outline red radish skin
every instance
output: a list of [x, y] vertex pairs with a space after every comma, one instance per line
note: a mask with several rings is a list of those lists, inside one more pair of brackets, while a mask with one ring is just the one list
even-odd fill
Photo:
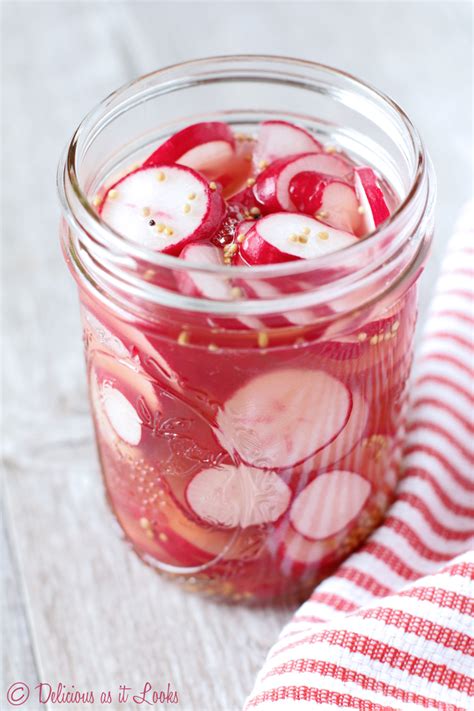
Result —
[[356, 237], [348, 232], [337, 230], [306, 215], [284, 212], [279, 212], [267, 216], [257, 221], [254, 227], [247, 233], [240, 250], [242, 256], [248, 264], [264, 264], [290, 261], [296, 259], [313, 259], [352, 245], [358, 241]]
[[[229, 301], [236, 299], [235, 283], [227, 277], [220, 277], [210, 273], [204, 274], [198, 271], [176, 272], [177, 285], [181, 292], [189, 296], [200, 297], [216, 300]], [[182, 259], [199, 264], [212, 264], [218, 266], [224, 266], [224, 256], [221, 248], [207, 242], [193, 242], [186, 246], [180, 255]], [[238, 318], [228, 318], [225, 323], [226, 328], [259, 330], [265, 327], [262, 321], [256, 317], [250, 316], [242, 316]], [[218, 317], [212, 317], [212, 323], [216, 325], [223, 325]]]
[[288, 122], [276, 120], [262, 122], [259, 127], [258, 137], [254, 153], [254, 166], [261, 169], [262, 164], [269, 164], [277, 159], [298, 153], [319, 152], [323, 150], [323, 146], [308, 132], [304, 129]]
[[354, 168], [354, 182], [357, 195], [363, 212], [362, 217], [362, 226], [363, 234], [368, 234], [372, 232], [390, 216], [390, 212], [385, 201], [384, 195], [378, 184], [376, 175], [372, 169], [367, 167]]
[[341, 470], [335, 470], [320, 474], [297, 496], [292, 505], [290, 512], [290, 520], [293, 527], [304, 538], [314, 541], [323, 540], [337, 534], [348, 526], [360, 514], [368, 500], [372, 488], [368, 481], [357, 473]]
[[298, 174], [291, 180], [289, 188], [290, 197], [300, 211], [314, 216], [323, 222], [335, 228], [357, 234], [361, 231], [361, 223], [362, 217], [359, 211], [360, 206], [354, 188], [345, 182], [325, 176], [319, 173], [305, 171]]
[[256, 526], [276, 521], [287, 511], [291, 497], [291, 491], [285, 482], [274, 472], [257, 469], [242, 465], [237, 466], [226, 464], [218, 467], [203, 470], [193, 477], [186, 490], [186, 498], [189, 508], [201, 519], [216, 526], [227, 528]]
[[198, 165], [203, 165], [204, 160], [220, 151], [228, 154], [229, 149], [233, 153], [235, 146], [234, 136], [229, 126], [222, 122], [203, 122], [188, 126], [172, 136], [154, 151], [144, 163], [143, 168], [155, 167], [165, 164], [177, 163], [198, 169]]
[[353, 450], [359, 443], [366, 434], [369, 415], [369, 409], [365, 398], [361, 393], [354, 389], [351, 392], [352, 402], [352, 406], [350, 414], [345, 426], [328, 446], [318, 452], [311, 460], [311, 466], [315, 471], [327, 468], [334, 465]]
[[232, 548], [236, 536], [235, 531], [209, 530], [188, 519], [180, 509], [164, 495], [160, 500], [164, 502], [163, 511], [134, 509], [130, 512], [130, 504], [114, 498], [114, 506], [118, 520], [127, 535], [135, 545], [138, 553], [149, 563], [157, 568], [171, 566], [177, 569], [195, 568], [204, 570], [220, 561]]
[[[292, 573], [297, 576], [300, 573], [307, 572], [307, 566], [323, 566], [330, 562], [331, 556], [331, 548], [324, 541], [311, 541], [300, 535], [292, 528], [291, 528], [286, 537], [282, 551], [283, 563], [283, 568], [290, 568]], [[300, 564], [294, 571], [295, 563]]]
[[241, 234], [246, 235], [255, 225], [255, 220], [243, 220], [237, 224], [235, 230], [235, 238], [238, 238]]
[[299, 173], [308, 171], [327, 174], [328, 176], [347, 179], [352, 176], [353, 167], [346, 159], [332, 154], [322, 153], [305, 153], [276, 160], [259, 175], [253, 188], [255, 196], [258, 202], [267, 212], [286, 211], [298, 211], [291, 197], [289, 191], [291, 180]]
[[352, 408], [351, 392], [341, 381], [322, 371], [305, 369], [290, 368], [268, 372], [255, 377], [240, 388], [226, 401], [216, 418], [216, 436], [221, 445], [229, 452], [235, 452], [247, 465], [270, 469], [285, 468], [302, 462], [330, 443], [346, 425]]
[[120, 180], [108, 190], [100, 209], [100, 213], [105, 222], [132, 241], [157, 251], [177, 255], [186, 242], [212, 237], [218, 228], [225, 213], [225, 204], [219, 191], [192, 169], [181, 166], [164, 164], [153, 168], [137, 169]]
[[[196, 296], [220, 300], [232, 300], [232, 284], [228, 278], [222, 278], [211, 273], [205, 274], [196, 271], [192, 273], [188, 271], [181, 271], [176, 273], [176, 279], [181, 292], [190, 296]], [[179, 255], [181, 259], [198, 264], [206, 264], [220, 266], [224, 265], [223, 249], [205, 241], [203, 242], [194, 242], [186, 245]]]

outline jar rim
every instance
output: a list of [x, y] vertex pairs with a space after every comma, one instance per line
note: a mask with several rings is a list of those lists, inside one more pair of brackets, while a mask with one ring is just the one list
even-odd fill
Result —
[[199, 272], [238, 277], [263, 278], [303, 274], [313, 269], [317, 260], [297, 260], [274, 264], [246, 266], [204, 264], [183, 260], [178, 257], [162, 253], [137, 243], [115, 230], [102, 219], [81, 187], [77, 169], [77, 148], [79, 139], [89, 123], [114, 101], [131, 89], [141, 86], [151, 79], [158, 78], [178, 69], [197, 68], [212, 62], [245, 62], [284, 63], [289, 66], [321, 70], [330, 75], [344, 78], [390, 107], [401, 119], [409, 135], [416, 160], [416, 170], [409, 188], [388, 219], [362, 240], [337, 251], [317, 258], [318, 265], [322, 268], [337, 266], [337, 261], [350, 255], [355, 256], [365, 248], [369, 239], [373, 245], [394, 228], [417, 192], [426, 169], [425, 150], [417, 130], [403, 109], [392, 99], [368, 83], [347, 72], [324, 64], [302, 59], [276, 55], [242, 54], [211, 56], [173, 64], [143, 75], [121, 86], [100, 102], [86, 115], [77, 128], [65, 150], [58, 167], [58, 190], [62, 206], [67, 218], [72, 216], [76, 227], [81, 227], [80, 221], [75, 219], [63, 182], [68, 181], [81, 207], [85, 212], [88, 220], [116, 246], [122, 246], [124, 252], [147, 262], [151, 265], [172, 269], [177, 271], [193, 269]]

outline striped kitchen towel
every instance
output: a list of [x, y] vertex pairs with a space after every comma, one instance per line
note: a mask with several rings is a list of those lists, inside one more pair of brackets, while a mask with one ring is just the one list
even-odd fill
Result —
[[397, 490], [397, 498], [380, 528], [332, 576], [321, 583], [285, 628], [268, 655], [244, 710], [301, 711], [308, 709], [341, 707], [374, 711], [423, 708], [451, 711], [474, 709], [474, 553], [471, 549], [474, 537], [473, 399], [474, 250], [473, 208], [471, 204], [463, 213], [451, 241], [434, 298], [421, 349], [418, 354], [404, 452], [404, 476]]

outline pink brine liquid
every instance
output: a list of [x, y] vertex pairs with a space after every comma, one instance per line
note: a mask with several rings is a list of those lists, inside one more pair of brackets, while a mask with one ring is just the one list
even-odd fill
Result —
[[[356, 547], [381, 520], [396, 486], [398, 455], [416, 315], [415, 285], [400, 297], [361, 309], [340, 335], [338, 311], [327, 305], [323, 327], [312, 325], [318, 315], [307, 308], [268, 316], [223, 318], [190, 314], [181, 321], [157, 317], [154, 324], [120, 316], [82, 291], [81, 300], [91, 401], [104, 480], [110, 505], [128, 540], [147, 563], [182, 580], [187, 587], [233, 600], [264, 601], [294, 593], [303, 595]], [[93, 203], [105, 222], [137, 243], [199, 264], [254, 266], [317, 258], [357, 243], [387, 219], [395, 204], [393, 195], [370, 167], [357, 166], [338, 150], [322, 145], [304, 129], [282, 121], [262, 122], [256, 136], [234, 135], [225, 123], [194, 124], [168, 139], [141, 165], [100, 190]], [[255, 281], [231, 277], [224, 280], [190, 271], [176, 272], [176, 290], [192, 297], [227, 300], [278, 296], [278, 289], [267, 282], [263, 294]]]

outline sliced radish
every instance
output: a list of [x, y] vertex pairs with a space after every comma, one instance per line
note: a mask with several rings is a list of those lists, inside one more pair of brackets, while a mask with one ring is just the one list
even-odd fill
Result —
[[[192, 272], [177, 272], [176, 278], [179, 289], [186, 295], [212, 299], [230, 301], [236, 298], [234, 289], [235, 285], [231, 279], [194, 271]], [[186, 246], [179, 256], [187, 261], [204, 264], [213, 264], [221, 266], [225, 265], [223, 252], [221, 248], [206, 242], [193, 242]], [[258, 318], [253, 316], [241, 316], [237, 318], [230, 317], [224, 320], [217, 317], [211, 319], [211, 324], [231, 329], [247, 329], [259, 331], [265, 328], [265, 324]]]
[[103, 384], [101, 395], [103, 406], [110, 423], [118, 436], [127, 443], [133, 445], [138, 445], [141, 439], [141, 421], [137, 412], [129, 400], [120, 391], [107, 383]]
[[187, 487], [186, 497], [189, 507], [198, 517], [211, 524], [226, 527], [247, 527], [276, 521], [287, 510], [291, 497], [291, 492], [288, 486], [275, 472], [256, 469], [243, 465], [237, 467], [229, 464], [201, 471], [195, 475]]
[[319, 173], [305, 171], [298, 174], [291, 180], [289, 188], [290, 196], [297, 208], [302, 212], [316, 216], [321, 220], [337, 229], [348, 231], [357, 234], [360, 229], [361, 221], [361, 215], [359, 211], [359, 204], [354, 188], [345, 182], [325, 176]]
[[223, 155], [227, 156], [234, 151], [235, 141], [233, 134], [229, 126], [222, 122], [203, 122], [188, 126], [172, 136], [154, 151], [145, 162], [143, 168], [156, 167], [163, 164], [178, 162], [183, 165], [199, 170]]
[[[181, 292], [191, 296], [197, 296], [219, 300], [232, 300], [232, 285], [228, 279], [221, 278], [212, 274], [200, 273], [199, 271], [189, 272], [179, 271], [176, 275], [177, 282]], [[194, 242], [185, 246], [179, 256], [184, 260], [200, 264], [210, 264], [220, 266], [224, 266], [224, 261], [223, 252], [221, 248], [207, 242]]]
[[245, 384], [230, 397], [219, 412], [216, 419], [217, 427], [216, 435], [220, 443], [230, 452], [235, 452], [246, 464], [271, 469], [284, 468], [301, 462], [330, 443], [347, 423], [352, 405], [351, 393], [343, 383], [325, 372], [317, 370], [292, 369], [288, 368], [259, 375]]
[[322, 145], [309, 133], [305, 130], [291, 123], [284, 121], [275, 120], [262, 122], [259, 127], [258, 138], [254, 153], [254, 162], [257, 168], [264, 162], [268, 164], [279, 158], [300, 153], [315, 152], [319, 152], [323, 150]]
[[286, 566], [291, 567], [291, 563], [293, 562], [312, 566], [326, 562], [331, 552], [326, 543], [321, 541], [311, 541], [300, 535], [291, 528], [285, 539], [283, 555]]
[[219, 190], [213, 190], [203, 177], [189, 168], [175, 165], [161, 165], [154, 168], [139, 169], [127, 175], [107, 191], [100, 210], [102, 218], [117, 231], [135, 242], [158, 251], [176, 254], [182, 246], [189, 241], [212, 237], [222, 220], [225, 210], [224, 202]]
[[255, 220], [243, 220], [237, 224], [235, 230], [235, 236], [237, 237], [242, 234], [247, 234], [255, 225]]
[[248, 264], [260, 264], [290, 261], [298, 258], [311, 259], [333, 252], [351, 245], [358, 241], [354, 235], [333, 228], [308, 216], [295, 213], [279, 212], [267, 216], [257, 221], [254, 228], [247, 233], [245, 239], [241, 245], [241, 254]]
[[299, 534], [313, 541], [324, 539], [334, 535], [343, 529], [360, 514], [368, 499], [371, 489], [370, 483], [357, 473], [340, 470], [336, 470], [318, 475], [297, 497], [293, 503], [290, 512], [290, 520], [292, 525]]
[[[245, 280], [241, 279], [238, 283], [249, 297], [265, 300], [284, 298], [286, 293], [267, 281], [255, 280]], [[279, 315], [283, 320], [285, 325], [306, 325], [313, 322], [315, 318], [315, 313], [310, 309], [294, 309]]]
[[378, 184], [376, 175], [372, 169], [367, 167], [354, 168], [354, 182], [357, 195], [362, 209], [363, 209], [362, 220], [363, 235], [371, 232], [388, 218], [390, 214], [388, 207], [385, 201], [384, 195]]
[[90, 384], [91, 402], [101, 435], [111, 444], [122, 443], [136, 447], [142, 439], [142, 429], [144, 422], [142, 415], [143, 410], [148, 411], [150, 420], [161, 410], [156, 394], [152, 385], [146, 377], [130, 367], [124, 365], [110, 357], [96, 354], [94, 358], [90, 378]]
[[355, 388], [351, 393], [352, 399], [352, 407], [349, 417], [345, 426], [331, 443], [326, 447], [317, 453], [311, 461], [313, 469], [322, 469], [333, 465], [352, 451], [362, 439], [366, 432], [369, 415], [369, 409], [366, 400]]
[[353, 167], [346, 159], [332, 154], [320, 153], [306, 153], [281, 159], [275, 161], [259, 175], [254, 186], [254, 194], [260, 204], [264, 206], [266, 211], [273, 212], [281, 210], [296, 211], [297, 209], [289, 193], [290, 182], [297, 174], [308, 171], [326, 174], [333, 177], [345, 178], [351, 176]]

